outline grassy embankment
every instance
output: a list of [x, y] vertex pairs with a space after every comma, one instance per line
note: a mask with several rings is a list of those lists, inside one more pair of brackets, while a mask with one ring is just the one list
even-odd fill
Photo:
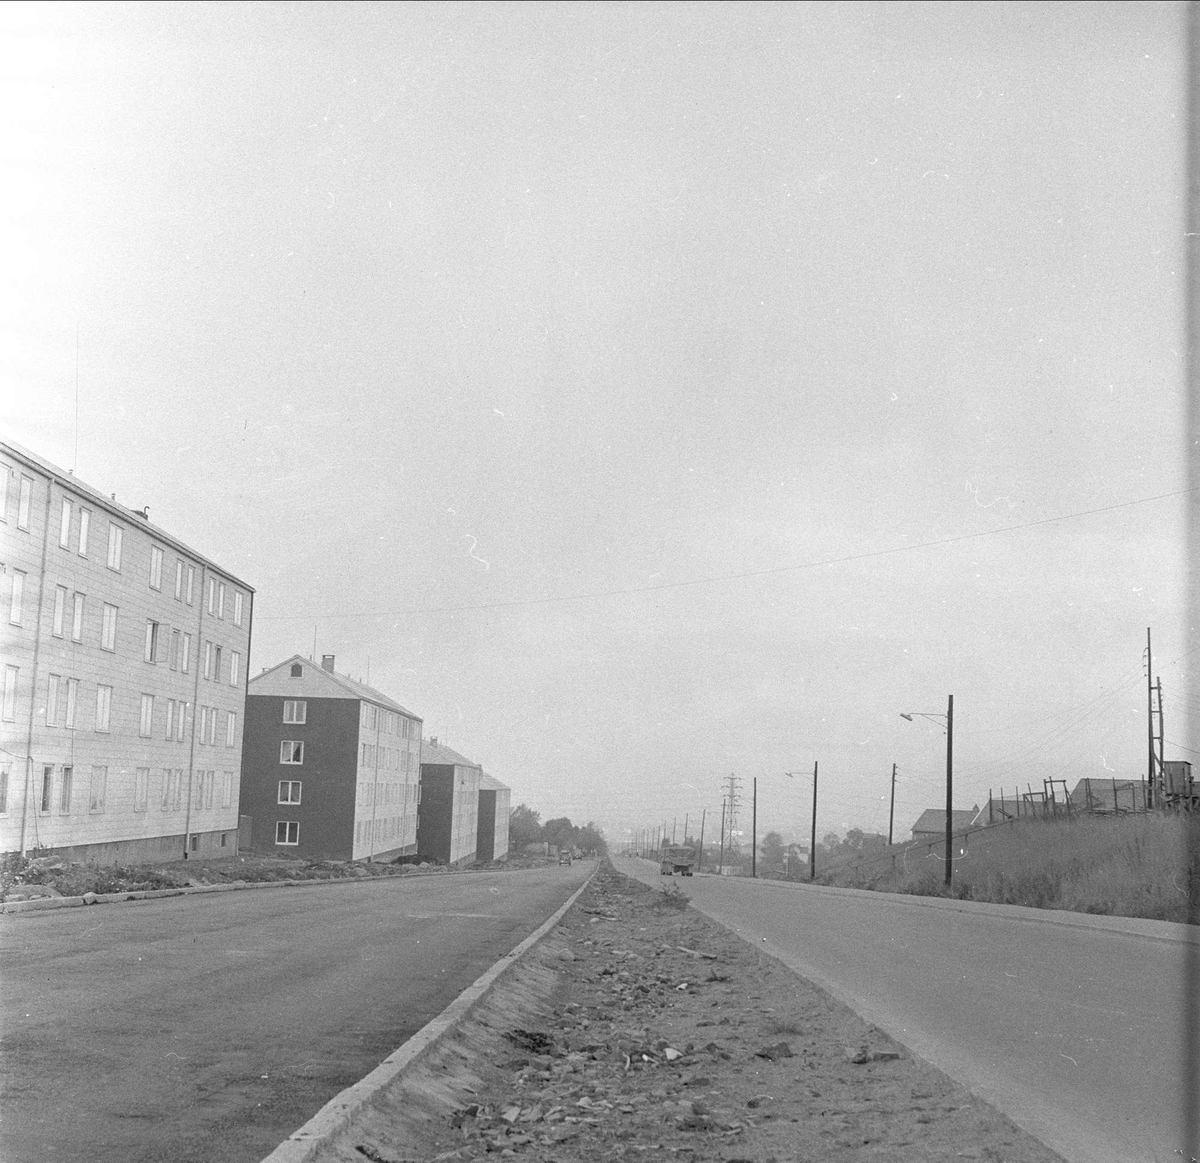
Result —
[[818, 871], [818, 883], [922, 895], [947, 895], [957, 898], [1082, 912], [1183, 922], [1187, 920], [1186, 854], [1188, 821], [1183, 815], [1150, 813], [1115, 817], [1088, 816], [1042, 820], [1034, 819], [974, 832], [957, 839], [952, 888], [944, 886], [944, 850], [921, 844], [896, 845], [875, 856]]

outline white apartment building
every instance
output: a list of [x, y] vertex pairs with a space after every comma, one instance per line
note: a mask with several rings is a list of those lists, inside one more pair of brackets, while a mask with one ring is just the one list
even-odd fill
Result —
[[251, 632], [253, 589], [148, 521], [147, 513], [127, 508], [25, 449], [0, 441], [0, 668], [3, 684], [0, 708], [0, 852], [55, 852], [79, 861], [129, 862], [236, 853], [243, 721]]

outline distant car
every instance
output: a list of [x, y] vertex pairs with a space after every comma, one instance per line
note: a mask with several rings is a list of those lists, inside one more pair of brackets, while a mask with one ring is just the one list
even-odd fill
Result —
[[558, 862], [561, 865], [572, 865], [572, 858], [570, 853], [565, 851], [559, 853]]

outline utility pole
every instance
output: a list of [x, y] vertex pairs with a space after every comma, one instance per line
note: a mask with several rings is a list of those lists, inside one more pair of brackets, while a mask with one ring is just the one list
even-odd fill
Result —
[[1150, 807], [1156, 806], [1155, 787], [1155, 755], [1153, 717], [1152, 664], [1151, 643], [1151, 630], [1147, 628], [1146, 666], [1147, 678], [1148, 718], [1148, 756], [1147, 779], [1147, 793]]
[[815, 879], [816, 820], [817, 812], [817, 789], [818, 763], [814, 760], [813, 785], [813, 797], [810, 852], [810, 881]]
[[752, 810], [752, 878], [756, 878], [757, 835], [756, 830], [757, 806], [757, 777], [753, 777]]
[[1167, 801], [1167, 793], [1164, 757], [1164, 744], [1165, 726], [1163, 714], [1163, 707], [1161, 678], [1156, 676], [1157, 711], [1158, 717], [1158, 736], [1157, 767], [1161, 806], [1165, 806]]
[[897, 765], [893, 762], [891, 781], [891, 793], [889, 819], [888, 846], [892, 846], [893, 839], [894, 807]]
[[947, 725], [946, 792], [946, 821], [945, 883], [948, 888], [952, 882], [952, 836], [953, 832], [952, 821], [952, 783], [953, 699], [952, 693], [948, 698]]
[[726, 797], [722, 797], [722, 813], [719, 854], [718, 871], [720, 875], [723, 871], [723, 861], [725, 838], [725, 825], [727, 810]]
[[699, 841], [699, 848], [697, 864], [697, 871], [702, 871], [702, 866], [704, 850], [704, 835], [705, 829], [706, 809], [702, 809], [702, 820]]

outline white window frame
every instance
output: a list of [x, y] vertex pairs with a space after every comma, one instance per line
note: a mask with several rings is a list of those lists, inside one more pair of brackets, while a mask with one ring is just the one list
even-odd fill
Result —
[[148, 806], [150, 769], [146, 767], [138, 767], [135, 771], [134, 800], [133, 807], [133, 812], [146, 812]]
[[88, 548], [90, 528], [90, 510], [81, 507], [77, 550], [78, 555], [86, 558], [88, 554]]
[[237, 716], [235, 712], [228, 710], [226, 724], [226, 736], [225, 745], [232, 748], [235, 744]]
[[0, 708], [0, 718], [10, 722], [15, 721], [16, 702], [19, 686], [19, 679], [20, 667], [13, 665], [5, 665], [5, 670], [2, 708]]
[[177, 558], [174, 596], [177, 601], [182, 600], [183, 584], [183, 564], [182, 560]]
[[223, 581], [218, 583], [218, 592], [217, 615], [218, 619], [224, 619], [224, 610], [226, 589], [226, 585]]
[[109, 603], [103, 603], [102, 615], [101, 650], [115, 652], [117, 627], [119, 608]]
[[160, 810], [164, 811], [169, 811], [171, 807], [172, 793], [172, 784], [173, 780], [171, 768], [162, 768], [163, 778], [160, 799]]
[[24, 530], [29, 529], [33, 482], [32, 478], [22, 475], [20, 481], [17, 527]]
[[66, 685], [65, 729], [72, 730], [76, 728], [76, 715], [78, 700], [79, 678], [67, 678]]
[[302, 781], [296, 780], [281, 780], [278, 784], [278, 793], [277, 804], [298, 805], [302, 803]]
[[110, 521], [109, 526], [108, 546], [106, 563], [107, 568], [120, 573], [121, 565], [123, 534], [123, 527], [114, 522]]
[[280, 846], [299, 846], [299, 821], [294, 820], [286, 821], [276, 821], [276, 832], [275, 845]]
[[21, 625], [22, 619], [25, 582], [27, 575], [25, 571], [14, 570], [12, 576], [9, 621], [12, 625]]
[[53, 636], [62, 638], [64, 634], [66, 600], [68, 592], [67, 587], [56, 584], [55, 591], [52, 632]]
[[107, 774], [108, 770], [107, 765], [93, 765], [89, 793], [89, 813], [101, 814], [105, 810]]
[[284, 700], [283, 707], [283, 720], [284, 724], [302, 725], [306, 723], [307, 700]]
[[95, 731], [99, 733], [106, 733], [110, 732], [111, 716], [111, 706], [113, 689], [111, 685], [97, 684], [97, 692], [95, 722]]
[[238, 687], [240, 680], [240, 653], [235, 651], [231, 651], [230, 660], [230, 680], [229, 685], [233, 687]]
[[147, 693], [141, 693], [141, 704], [139, 730], [139, 737], [148, 738], [152, 737], [155, 695]]
[[61, 503], [59, 541], [60, 547], [69, 549], [70, 537], [72, 502], [64, 496]]
[[73, 596], [72, 635], [72, 640], [76, 642], [82, 642], [85, 599], [86, 595], [80, 592], [75, 592]]
[[176, 700], [172, 698], [168, 698], [166, 702], [165, 728], [164, 737], [168, 741], [173, 740], [175, 729]]
[[235, 625], [239, 627], [242, 625], [243, 613], [243, 594], [238, 590], [234, 590], [234, 603], [233, 620]]
[[303, 765], [304, 759], [304, 742], [300, 740], [282, 740], [280, 746], [280, 763], [288, 765]]
[[71, 803], [73, 795], [73, 782], [74, 764], [65, 764], [62, 769], [62, 777], [60, 783], [59, 806], [59, 814], [69, 815], [71, 810]]
[[180, 700], [178, 704], [176, 731], [177, 729], [176, 741], [183, 742], [185, 738], [187, 713], [190, 704], [186, 701]]
[[151, 545], [150, 555], [149, 586], [155, 590], [161, 590], [161, 581], [163, 561], [163, 551], [161, 547]]
[[187, 567], [186, 604], [193, 605], [195, 571], [195, 567], [189, 564]]
[[52, 811], [53, 799], [53, 777], [54, 767], [50, 764], [43, 764], [41, 783], [39, 794], [38, 813], [48, 815]]
[[159, 649], [159, 640], [161, 628], [161, 624], [153, 619], [147, 619], [144, 655], [144, 661], [152, 663], [157, 662]]
[[46, 709], [46, 727], [59, 727], [57, 720], [59, 711], [61, 675], [50, 673], [48, 677]]

